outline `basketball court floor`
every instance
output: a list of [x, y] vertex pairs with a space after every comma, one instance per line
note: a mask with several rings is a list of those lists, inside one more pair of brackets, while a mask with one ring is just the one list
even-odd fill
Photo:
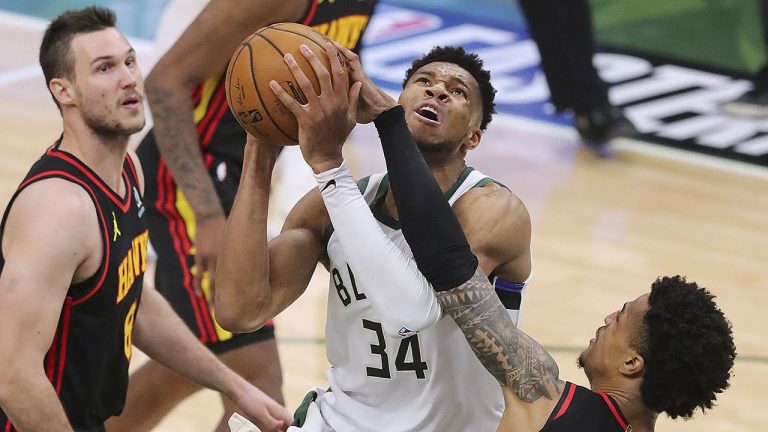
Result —
[[[559, 363], [562, 378], [586, 385], [583, 372], [577, 369], [575, 359], [607, 315], [649, 289], [650, 283], [659, 275], [683, 274], [711, 290], [733, 325], [738, 354], [730, 389], [719, 397], [717, 409], [688, 421], [659, 420], [659, 430], [692, 431], [759, 431], [768, 429], [767, 399], [768, 373], [768, 322], [765, 311], [768, 294], [768, 169], [707, 157], [627, 139], [615, 141], [615, 158], [601, 160], [580, 146], [575, 132], [566, 125], [538, 121], [502, 113], [493, 120], [478, 149], [470, 153], [468, 163], [504, 183], [525, 202], [532, 216], [534, 271], [527, 293], [522, 329], [543, 344]], [[60, 134], [60, 118], [46, 90], [35, 59], [45, 20], [0, 10], [0, 144], [0, 198], [3, 208], [30, 165]], [[324, 374], [328, 366], [323, 345], [328, 274], [319, 267], [306, 294], [276, 319], [288, 409], [294, 410], [308, 388], [327, 385]], [[182, 404], [156, 429], [160, 432], [211, 431], [221, 411], [216, 394], [205, 390]], [[367, 127], [354, 131], [345, 153], [358, 177], [382, 170], [383, 162], [375, 131]], [[306, 168], [293, 148], [281, 163], [282, 188], [276, 192], [284, 207], [306, 186]], [[152, 63], [157, 50], [152, 40], [135, 38], [133, 42], [144, 66]]]

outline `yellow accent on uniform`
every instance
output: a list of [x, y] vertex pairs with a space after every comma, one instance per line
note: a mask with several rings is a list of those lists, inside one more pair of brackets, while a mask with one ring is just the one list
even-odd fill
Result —
[[334, 20], [328, 23], [320, 24], [312, 27], [350, 49], [356, 46], [362, 31], [369, 21], [369, 17], [365, 15], [351, 15]]
[[121, 233], [116, 220], [116, 216], [114, 212], [112, 212], [113, 220], [113, 242], [116, 241], [117, 237], [122, 234]]
[[202, 86], [201, 93], [201, 98], [193, 113], [195, 125], [205, 116], [205, 115], [212, 96], [217, 87], [217, 85], [220, 80], [220, 76], [216, 76], [205, 80]]
[[[178, 186], [176, 189], [176, 207], [178, 212], [185, 224], [186, 230], [193, 245], [190, 249], [189, 254], [194, 255], [196, 251], [194, 246], [194, 242], [196, 231], [196, 220], [191, 206], [181, 190]], [[224, 341], [232, 338], [233, 334], [220, 326], [216, 321], [214, 312], [212, 307], [209, 307], [215, 330], [220, 341]], [[210, 286], [210, 279], [209, 275], [206, 271], [202, 276], [201, 281], [201, 289], [204, 297], [210, 305], [212, 296]], [[190, 272], [194, 278], [198, 273], [197, 267], [193, 265], [190, 269]]]
[[126, 358], [130, 361], [132, 354], [132, 332], [134, 325], [136, 309], [137, 309], [137, 302], [138, 301], [134, 300], [126, 316], [124, 327], [124, 350]]
[[146, 230], [133, 239], [131, 246], [124, 257], [121, 261], [118, 270], [119, 282], [116, 303], [117, 305], [123, 300], [130, 290], [134, 283], [136, 278], [146, 271], [147, 259], [148, 230]]

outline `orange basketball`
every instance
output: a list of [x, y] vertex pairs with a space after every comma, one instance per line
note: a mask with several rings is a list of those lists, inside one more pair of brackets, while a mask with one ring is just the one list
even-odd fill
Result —
[[[260, 29], [244, 40], [232, 56], [227, 70], [225, 87], [229, 107], [242, 127], [251, 134], [276, 144], [287, 145], [298, 145], [298, 125], [295, 117], [280, 101], [274, 94], [268, 85], [271, 80], [277, 81], [285, 91], [302, 104], [306, 103], [306, 98], [283, 59], [284, 54], [291, 53], [312, 84], [316, 93], [320, 92], [319, 82], [311, 66], [301, 53], [299, 48], [301, 44], [307, 45], [330, 71], [330, 66], [325, 50], [325, 44], [331, 39], [311, 28], [297, 23], [278, 23]], [[340, 55], [341, 63], [346, 65], [345, 59]]]

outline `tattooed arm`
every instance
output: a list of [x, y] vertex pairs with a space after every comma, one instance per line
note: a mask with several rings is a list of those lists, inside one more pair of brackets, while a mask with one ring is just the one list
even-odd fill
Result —
[[[232, 53], [246, 36], [260, 27], [275, 22], [300, 20], [310, 1], [257, 0], [246, 2], [239, 2], [232, 0], [211, 0], [170, 49], [165, 53], [147, 78], [147, 94], [154, 120], [154, 133], [159, 150], [172, 175], [175, 182], [181, 189], [193, 210], [196, 219], [195, 246], [195, 261], [197, 269], [194, 282], [198, 291], [203, 273], [208, 272], [212, 284], [215, 279], [214, 269], [225, 220], [224, 211], [204, 163], [194, 119], [194, 109], [191, 95], [193, 87], [208, 78], [221, 76]], [[243, 131], [242, 142], [247, 138]], [[215, 103], [215, 93], [210, 102]]]
[[445, 313], [449, 314], [460, 328], [475, 354], [483, 365], [497, 380], [504, 387], [509, 387], [522, 402], [534, 402], [541, 398], [553, 399], [562, 389], [562, 382], [558, 380], [559, 369], [553, 358], [545, 351], [543, 347], [516, 327], [496, 295], [485, 274], [478, 268], [472, 278], [457, 288], [437, 293], [438, 299]]
[[539, 430], [549, 417], [565, 387], [558, 377], [559, 370], [551, 356], [535, 341], [517, 329], [481, 269], [477, 257], [472, 253], [461, 225], [445, 199], [429, 167], [413, 141], [404, 119], [403, 107], [395, 107], [380, 114], [375, 121], [379, 133], [390, 178], [390, 185], [400, 218], [403, 233], [410, 246], [419, 268], [437, 292], [438, 300], [444, 311], [454, 319], [481, 363], [501, 383], [506, 404], [499, 430]]
[[481, 363], [501, 385], [505, 400], [505, 409], [498, 431], [539, 430], [543, 427], [557, 403], [565, 387], [564, 382], [559, 379], [559, 370], [557, 364], [541, 345], [517, 328], [498, 298], [483, 271], [478, 267], [473, 277], [458, 287], [437, 293], [438, 300], [444, 312], [452, 317], [464, 335], [471, 348]]

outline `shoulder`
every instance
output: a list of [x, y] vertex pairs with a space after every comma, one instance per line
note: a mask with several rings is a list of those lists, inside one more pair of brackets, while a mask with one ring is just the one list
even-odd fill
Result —
[[65, 245], [79, 254], [88, 252], [89, 248], [98, 246], [99, 237], [96, 210], [89, 193], [82, 187], [70, 181], [58, 178], [51, 178], [35, 182], [26, 187], [18, 194], [9, 211], [3, 238], [4, 247], [16, 240], [48, 250], [45, 255], [55, 253], [57, 246]]
[[472, 188], [457, 200], [453, 208], [462, 224], [467, 223], [480, 223], [484, 224], [499, 223], [503, 226], [511, 226], [518, 229], [528, 227], [530, 230], [530, 216], [523, 202], [507, 188], [495, 182], [489, 182], [483, 186]]
[[530, 274], [531, 221], [527, 209], [520, 199], [503, 186], [495, 183], [489, 183], [484, 186], [474, 188], [466, 192], [454, 205], [454, 209], [473, 251], [477, 255], [483, 269], [489, 274], [495, 273], [511, 280], [522, 281], [528, 278]]
[[69, 180], [54, 177], [36, 181], [30, 184], [20, 191], [13, 203], [12, 212], [16, 214], [20, 214], [29, 216], [34, 215], [45, 218], [86, 216], [95, 212], [92, 199], [87, 191], [81, 186]]

